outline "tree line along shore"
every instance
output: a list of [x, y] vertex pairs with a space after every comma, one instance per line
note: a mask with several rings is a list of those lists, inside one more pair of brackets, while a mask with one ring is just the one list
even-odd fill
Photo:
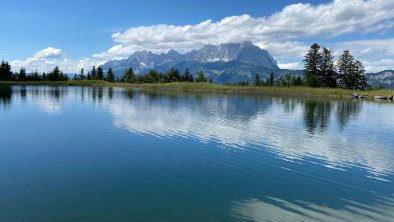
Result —
[[304, 76], [297, 76], [290, 72], [281, 77], [275, 77], [273, 72], [265, 79], [261, 78], [260, 74], [255, 74], [253, 81], [245, 80], [236, 83], [221, 85], [212, 84], [212, 80], [205, 75], [204, 70], [199, 70], [193, 75], [187, 67], [181, 75], [179, 70], [172, 68], [166, 72], [159, 72], [155, 70], [151, 70], [147, 73], [142, 75], [136, 74], [131, 67], [125, 69], [121, 77], [116, 78], [112, 69], [110, 67], [105, 73], [101, 66], [96, 67], [94, 66], [87, 72], [82, 68], [79, 74], [75, 74], [71, 79], [56, 65], [52, 71], [40, 73], [36, 71], [29, 73], [23, 67], [17, 72], [13, 72], [10, 64], [5, 61], [1, 61], [0, 72], [0, 84], [51, 85], [108, 86], [136, 87], [141, 88], [186, 90], [193, 91], [207, 91], [240, 92], [278, 94], [310, 95], [350, 97], [356, 90], [361, 97], [385, 96], [389, 97], [394, 94], [393, 90], [375, 89], [369, 85], [365, 76], [365, 70], [362, 63], [354, 58], [348, 50], [344, 51], [335, 65], [333, 53], [330, 49], [320, 46], [314, 42], [305, 56], [304, 63]]

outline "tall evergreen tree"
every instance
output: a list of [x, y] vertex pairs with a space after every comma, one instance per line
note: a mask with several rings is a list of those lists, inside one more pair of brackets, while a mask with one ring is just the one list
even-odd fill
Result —
[[101, 66], [100, 65], [97, 69], [97, 79], [99, 80], [103, 80], [104, 76], [104, 74], [103, 70]]
[[91, 78], [92, 80], [96, 80], [97, 78], [97, 73], [96, 68], [97, 67], [93, 66], [91, 72]]
[[306, 81], [309, 86], [316, 87], [320, 86], [321, 84], [320, 80], [321, 78], [320, 66], [322, 62], [322, 55], [320, 51], [320, 47], [321, 48], [318, 44], [314, 43], [311, 47], [307, 54], [305, 55], [304, 64], [304, 70]]
[[334, 58], [333, 53], [332, 51], [324, 47], [323, 46], [322, 61], [321, 59], [320, 70], [321, 74], [319, 80], [327, 87], [335, 88], [336, 86], [336, 74], [335, 74], [333, 58]]
[[122, 74], [121, 80], [122, 82], [131, 83], [135, 83], [136, 81], [136, 77], [132, 68], [130, 67], [125, 70], [123, 76]]
[[261, 82], [259, 74], [256, 74], [255, 77], [253, 85], [256, 86], [261, 86], [262, 84], [262, 80]]
[[19, 72], [17, 76], [17, 80], [20, 81], [26, 81], [27, 79], [26, 69], [23, 67], [21, 67]]
[[115, 78], [114, 74], [113, 73], [112, 68], [109, 68], [107, 72], [106, 79], [106, 81], [110, 82], [114, 82]]
[[354, 59], [350, 52], [350, 51], [347, 50], [343, 52], [343, 53], [340, 57], [337, 64], [338, 69], [338, 73], [337, 77], [339, 86], [342, 88], [351, 88], [352, 82], [352, 75], [353, 71], [352, 70], [354, 66]]
[[365, 89], [367, 86], [367, 80], [365, 76], [365, 69], [363, 65], [360, 61], [355, 61], [354, 57], [351, 54], [347, 49], [346, 51], [344, 51], [342, 55], [341, 55], [337, 64], [338, 68], [338, 78], [340, 87], [348, 89]]
[[179, 73], [179, 70], [178, 70], [173, 67], [169, 70], [168, 75], [168, 77], [170, 82], [176, 82], [181, 80], [181, 77]]
[[7, 62], [2, 61], [1, 63], [0, 70], [0, 80], [6, 80], [4, 81], [12, 80], [12, 76], [13, 76], [12, 74], [11, 65]]
[[201, 69], [197, 71], [195, 81], [198, 82], [207, 82], [208, 80], [203, 70]]
[[267, 81], [267, 84], [265, 85], [270, 86], [274, 86], [275, 82], [275, 79], [274, 72], [271, 72], [269, 77]]
[[365, 76], [365, 69], [363, 65], [360, 61], [356, 61], [355, 64], [355, 69], [356, 80], [356, 84], [355, 88], [363, 90], [368, 86], [367, 79]]
[[52, 72], [48, 73], [46, 77], [48, 79], [46, 80], [53, 81], [57, 81], [61, 80], [61, 75], [62, 75], [60, 70], [58, 66], [55, 66]]
[[84, 73], [84, 68], [81, 68], [80, 75], [79, 74], [79, 79], [84, 80], [86, 77]]
[[188, 68], [186, 68], [183, 75], [182, 80], [188, 82], [193, 82], [193, 78]]

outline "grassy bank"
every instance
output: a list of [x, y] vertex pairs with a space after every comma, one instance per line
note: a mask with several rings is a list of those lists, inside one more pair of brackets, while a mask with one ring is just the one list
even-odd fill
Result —
[[39, 85], [62, 86], [87, 86], [116, 87], [133, 88], [157, 90], [164, 90], [169, 91], [169, 90], [193, 92], [211, 92], [228, 93], [232, 94], [235, 93], [254, 94], [277, 95], [303, 96], [326, 97], [351, 98], [353, 93], [357, 93], [360, 95], [364, 95], [372, 98], [375, 96], [385, 96], [394, 95], [394, 90], [381, 90], [359, 91], [339, 89], [323, 88], [299, 87], [265, 87], [243, 86], [235, 86], [219, 85], [204, 83], [185, 83], [185, 82], [161, 84], [140, 84], [118, 83], [111, 83], [104, 81], [85, 80], [79, 81], [74, 81], [59, 81], [55, 82], [51, 81], [23, 82], [4, 81], [0, 82], [0, 85]]

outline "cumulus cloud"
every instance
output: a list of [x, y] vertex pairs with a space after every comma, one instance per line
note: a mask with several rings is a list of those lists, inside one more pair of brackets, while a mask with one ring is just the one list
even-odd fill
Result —
[[32, 57], [37, 58], [56, 58], [63, 57], [64, 54], [63, 53], [61, 49], [54, 48], [50, 47], [49, 47], [45, 49], [40, 50]]
[[29, 71], [34, 71], [47, 72], [51, 70], [56, 66], [60, 66], [60, 69], [67, 73], [73, 73], [78, 72], [82, 68], [89, 69], [93, 66], [98, 66], [106, 61], [98, 58], [84, 58], [73, 60], [66, 57], [61, 49], [51, 48], [53, 47], [48, 47], [48, 48], [41, 50], [37, 52], [31, 57], [24, 60], [17, 60], [11, 61], [11, 65], [14, 71], [18, 71], [21, 67], [25, 67]]
[[[16, 61], [17, 65], [21, 63], [43, 68], [38, 64], [42, 58], [46, 64], [50, 64], [54, 61], [70, 70], [76, 71], [82, 67], [100, 64], [108, 60], [126, 58], [136, 51], [147, 50], [157, 53], [166, 52], [171, 49], [175, 49], [181, 52], [186, 52], [200, 48], [207, 44], [237, 43], [246, 41], [250, 41], [262, 48], [267, 49], [278, 62], [282, 68], [300, 68], [303, 57], [311, 44], [310, 39], [332, 39], [337, 36], [352, 34], [372, 33], [376, 35], [392, 30], [394, 26], [394, 1], [390, 0], [335, 0], [329, 3], [316, 5], [301, 3], [286, 6], [280, 11], [266, 17], [253, 17], [249, 15], [229, 16], [218, 21], [214, 21], [209, 19], [196, 24], [185, 25], [181, 26], [167, 24], [133, 27], [122, 32], [116, 32], [111, 36], [115, 45], [105, 52], [97, 53], [88, 58], [72, 61], [76, 64], [71, 65], [61, 49], [51, 48], [43, 49], [25, 61]], [[394, 59], [394, 39], [373, 40], [350, 42], [332, 42], [326, 45], [322, 44], [336, 51], [337, 58], [343, 50], [348, 49], [359, 59], [366, 64], [367, 71], [371, 71], [393, 67], [385, 59]], [[383, 67], [374, 67], [378, 64]]]
[[294, 62], [292, 63], [278, 63], [278, 66], [282, 69], [287, 69], [298, 70], [303, 69], [303, 63], [298, 62]]
[[[164, 52], [174, 48], [183, 51], [199, 48], [206, 44], [219, 44], [233, 42], [253, 41], [257, 45], [264, 46], [269, 50], [271, 45], [273, 55], [279, 55], [283, 48], [278, 46], [285, 42], [296, 44], [298, 43], [288, 41], [301, 38], [322, 37], [332, 37], [352, 33], [384, 32], [394, 27], [394, 1], [388, 0], [336, 0], [327, 4], [315, 5], [299, 3], [287, 6], [281, 11], [268, 17], [253, 17], [246, 15], [226, 17], [219, 21], [206, 20], [198, 24], [181, 26], [161, 24], [160, 25], [135, 27], [123, 32], [115, 32], [112, 37], [116, 45], [106, 52], [94, 55], [97, 58], [107, 58], [127, 56], [136, 51], [143, 49], [159, 52]], [[293, 53], [299, 54], [304, 47], [292, 49]]]
[[365, 68], [368, 72], [377, 72], [385, 70], [394, 70], [394, 59], [380, 59], [382, 60], [372, 61], [363, 61]]

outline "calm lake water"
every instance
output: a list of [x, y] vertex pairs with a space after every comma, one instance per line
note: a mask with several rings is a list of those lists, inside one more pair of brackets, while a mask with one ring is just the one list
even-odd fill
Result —
[[204, 221], [394, 221], [394, 104], [385, 102], [253, 96], [241, 95], [212, 95], [148, 92], [116, 88], [0, 86], [0, 222], [107, 221], [167, 221], [171, 222]]

